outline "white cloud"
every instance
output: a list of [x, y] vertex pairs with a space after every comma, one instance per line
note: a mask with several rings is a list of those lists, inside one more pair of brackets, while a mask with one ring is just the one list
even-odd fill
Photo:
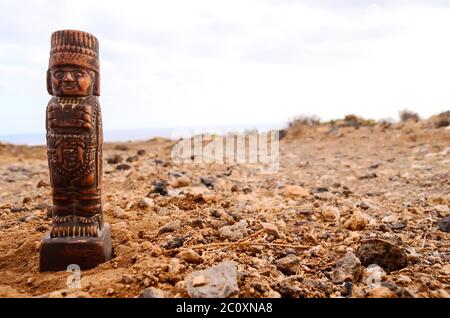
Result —
[[[410, 108], [426, 116], [449, 108], [448, 75], [450, 71], [450, 45], [447, 40], [450, 27], [450, 8], [440, 1], [221, 1], [204, 0], [192, 1], [175, 0], [171, 1], [51, 1], [47, 0], [23, 1], [1, 0], [0, 22], [0, 93], [3, 98], [0, 114], [5, 120], [0, 129], [0, 134], [34, 131], [43, 131], [46, 101], [45, 79], [51, 31], [64, 28], [74, 28], [91, 32], [99, 38], [101, 47], [102, 89], [101, 101], [106, 129], [142, 127], [206, 126], [284, 121], [297, 114], [314, 113], [326, 119], [353, 113], [372, 118], [395, 117], [401, 108]], [[26, 117], [23, 123], [19, 120], [24, 113]]]

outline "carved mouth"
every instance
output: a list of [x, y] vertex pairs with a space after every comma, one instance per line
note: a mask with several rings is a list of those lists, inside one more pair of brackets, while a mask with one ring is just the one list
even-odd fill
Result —
[[62, 88], [66, 90], [72, 90], [77, 88], [75, 84], [62, 84]]

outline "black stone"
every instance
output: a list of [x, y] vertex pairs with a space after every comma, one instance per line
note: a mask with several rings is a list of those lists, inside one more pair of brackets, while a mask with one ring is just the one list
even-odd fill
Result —
[[450, 232], [450, 216], [449, 216], [447, 217], [446, 217], [437, 222], [438, 228], [440, 231], [447, 232], [447, 233]]

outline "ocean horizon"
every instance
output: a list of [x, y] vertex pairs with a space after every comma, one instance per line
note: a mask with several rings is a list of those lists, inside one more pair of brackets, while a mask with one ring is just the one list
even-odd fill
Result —
[[[172, 138], [187, 137], [202, 133], [218, 133], [225, 134], [229, 132], [242, 132], [249, 130], [256, 129], [260, 131], [265, 131], [273, 129], [281, 129], [285, 127], [286, 123], [273, 123], [269, 124], [257, 124], [226, 126], [217, 126], [204, 128], [200, 127], [188, 127], [166, 128], [148, 128], [108, 130], [104, 130], [104, 142], [121, 142], [142, 141], [157, 137], [168, 138]], [[8, 143], [18, 145], [38, 146], [42, 145], [46, 145], [46, 132], [36, 132], [34, 133], [10, 134], [0, 134], [0, 143]]]

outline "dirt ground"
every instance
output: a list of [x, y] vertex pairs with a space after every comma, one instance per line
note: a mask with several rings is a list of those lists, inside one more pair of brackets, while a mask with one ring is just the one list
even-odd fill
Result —
[[[450, 130], [445, 127], [436, 128], [433, 120], [390, 124], [343, 120], [325, 124], [295, 123], [283, 133], [280, 143], [280, 168], [275, 174], [262, 174], [253, 164], [173, 164], [170, 151], [176, 142], [158, 138], [143, 142], [105, 144], [103, 198], [105, 221], [111, 225], [114, 258], [94, 269], [81, 272], [81, 289], [67, 289], [68, 272], [39, 273], [39, 242], [50, 229], [52, 219], [47, 216], [51, 199], [45, 147], [34, 147], [0, 144], [0, 297], [137, 297], [144, 289], [152, 287], [164, 297], [188, 297], [185, 280], [187, 274], [230, 260], [238, 264], [238, 297], [450, 297], [450, 234], [442, 229], [442, 223], [450, 214]], [[396, 264], [399, 259], [387, 260], [398, 267], [391, 271], [353, 262], [339, 261], [346, 255], [358, 255], [358, 248], [374, 237], [389, 242], [406, 258], [406, 264]], [[237, 242], [223, 233], [223, 227], [244, 223], [243, 229], [236, 228]], [[167, 182], [168, 195], [155, 194], [153, 182], [162, 180]], [[375, 285], [369, 279], [376, 270], [380, 274], [381, 284]]]

